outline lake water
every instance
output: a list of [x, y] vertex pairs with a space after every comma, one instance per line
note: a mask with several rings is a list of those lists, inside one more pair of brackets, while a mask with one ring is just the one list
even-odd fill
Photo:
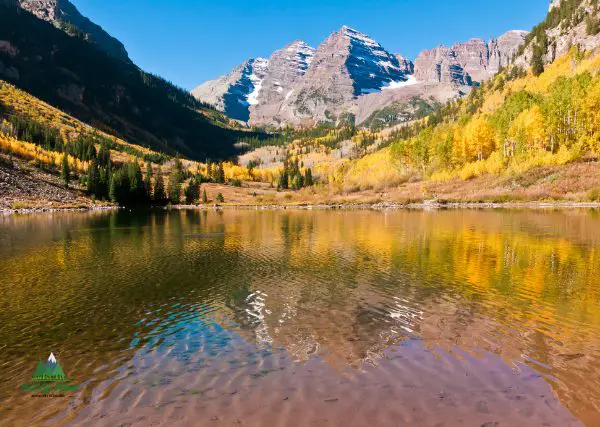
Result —
[[[22, 426], [56, 424], [88, 425], [325, 426], [537, 426], [600, 425], [600, 214], [596, 211], [311, 211], [222, 211], [64, 213], [0, 217], [0, 425]], [[39, 360], [45, 361], [52, 351], [76, 390], [43, 397], [20, 387], [30, 382]]]

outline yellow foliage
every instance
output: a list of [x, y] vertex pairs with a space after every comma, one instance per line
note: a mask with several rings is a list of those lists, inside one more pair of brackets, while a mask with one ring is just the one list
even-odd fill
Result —
[[466, 125], [464, 129], [464, 133], [462, 139], [462, 157], [467, 160], [471, 160], [476, 159], [481, 160], [487, 157], [495, 149], [496, 141], [494, 129], [489, 123], [485, 117], [481, 116], [477, 116]]
[[520, 141], [536, 150], [540, 150], [546, 148], [547, 135], [544, 118], [540, 108], [537, 105], [522, 112], [515, 120], [512, 124], [509, 130], [508, 137], [511, 139]]
[[343, 179], [344, 183], [348, 185], [363, 189], [368, 188], [379, 188], [396, 184], [402, 180], [402, 174], [400, 169], [392, 157], [390, 147], [386, 148], [365, 156], [351, 163]]

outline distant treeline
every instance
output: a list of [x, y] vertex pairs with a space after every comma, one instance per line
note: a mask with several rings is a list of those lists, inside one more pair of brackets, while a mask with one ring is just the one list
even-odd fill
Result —
[[162, 164], [168, 159], [168, 156], [162, 153], [146, 153], [130, 145], [120, 144], [111, 139], [96, 132], [89, 133], [80, 135], [72, 140], [65, 142], [58, 129], [52, 127], [41, 123], [27, 116], [6, 113], [7, 110], [5, 106], [5, 114], [0, 108], [0, 119], [3, 118], [9, 123], [9, 127], [4, 129], [4, 133], [12, 136], [19, 140], [33, 143], [45, 149], [61, 153], [65, 152], [70, 155], [83, 161], [90, 161], [96, 156], [96, 145], [104, 146], [109, 150], [120, 151], [153, 163]]

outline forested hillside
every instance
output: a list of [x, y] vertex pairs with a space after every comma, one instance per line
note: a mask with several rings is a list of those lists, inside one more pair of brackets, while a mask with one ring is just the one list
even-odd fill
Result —
[[92, 44], [86, 42], [75, 33], [69, 35], [22, 9], [0, 3], [0, 77], [70, 114], [97, 128], [125, 139], [129, 142], [173, 154], [178, 152], [187, 157], [203, 160], [207, 158], [217, 159], [230, 157], [236, 153], [233, 143], [240, 133], [226, 125], [226, 119], [217, 124], [210, 117], [218, 114], [196, 100], [187, 92], [160, 78], [145, 72], [134, 65], [111, 57]]

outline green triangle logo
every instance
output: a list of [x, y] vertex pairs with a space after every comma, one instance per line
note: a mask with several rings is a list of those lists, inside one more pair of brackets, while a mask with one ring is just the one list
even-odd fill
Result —
[[53, 353], [52, 352], [45, 363], [40, 360], [37, 365], [32, 378], [32, 382], [63, 382], [68, 381], [68, 378], [61, 367]]

